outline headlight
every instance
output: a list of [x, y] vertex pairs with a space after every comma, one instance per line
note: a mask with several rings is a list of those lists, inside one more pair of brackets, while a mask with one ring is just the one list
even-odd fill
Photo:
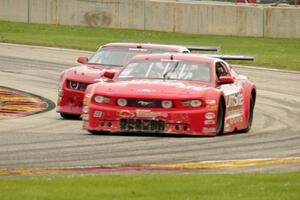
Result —
[[182, 104], [183, 107], [201, 107], [202, 106], [202, 102], [199, 100], [186, 100], [188, 101], [183, 101]]
[[78, 90], [85, 91], [87, 87], [89, 84], [87, 83], [82, 83], [75, 81], [69, 81], [69, 88], [74, 90]]
[[76, 90], [79, 89], [80, 84], [79, 83], [79, 82], [74, 81], [70, 81], [69, 83], [69, 87], [72, 89]]
[[110, 98], [102, 96], [95, 96], [94, 99], [95, 102], [98, 103], [109, 103]]
[[121, 98], [117, 100], [117, 104], [120, 106], [126, 106], [127, 104], [127, 100], [122, 98]]
[[173, 106], [173, 105], [172, 101], [166, 100], [164, 100], [164, 102], [163, 100], [161, 104], [163, 108], [172, 108]]

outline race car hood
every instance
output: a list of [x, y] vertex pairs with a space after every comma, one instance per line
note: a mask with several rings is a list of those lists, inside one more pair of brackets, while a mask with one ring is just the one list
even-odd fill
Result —
[[192, 99], [193, 97], [198, 98], [202, 96], [205, 92], [211, 89], [210, 84], [202, 83], [195, 81], [188, 81], [166, 80], [145, 80], [141, 79], [139, 80], [118, 81], [112, 82], [104, 82], [98, 83], [93, 86], [96, 94], [118, 97], [131, 98], [139, 98], [162, 99], [182, 99], [187, 97]]
[[65, 78], [71, 80], [86, 83], [94, 83], [99, 81], [105, 71], [114, 71], [116, 72], [120, 70], [122, 68], [120, 67], [115, 67], [95, 65], [79, 65], [81, 66], [74, 67], [69, 69], [65, 71]]

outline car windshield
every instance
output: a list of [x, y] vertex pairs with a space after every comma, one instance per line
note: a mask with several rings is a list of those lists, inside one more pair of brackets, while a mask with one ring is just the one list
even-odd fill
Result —
[[107, 65], [112, 66], [124, 66], [130, 58], [131, 58], [136, 55], [143, 54], [157, 53], [170, 52], [172, 51], [170, 51], [158, 49], [148, 49], [136, 48], [124, 47], [120, 47], [106, 46], [108, 47], [103, 47], [98, 51], [89, 59], [88, 63], [91, 64]]
[[125, 69], [119, 74], [118, 78], [139, 78], [160, 79], [164, 79], [187, 80], [192, 80], [204, 82], [211, 82], [211, 68], [210, 64], [206, 62], [194, 61], [180, 60], [182, 61], [173, 60], [159, 59], [154, 60], [135, 60], [127, 65]]

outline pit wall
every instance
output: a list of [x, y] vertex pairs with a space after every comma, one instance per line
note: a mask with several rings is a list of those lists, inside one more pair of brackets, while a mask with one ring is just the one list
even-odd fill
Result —
[[121, 28], [175, 32], [201, 34], [228, 35], [281, 38], [300, 38], [300, 7], [274, 7], [240, 4], [236, 5], [232, 4], [217, 4], [193, 2], [146, 0], [0, 0], [0, 20], [17, 21], [22, 22], [72, 25], [80, 25], [113, 28]]

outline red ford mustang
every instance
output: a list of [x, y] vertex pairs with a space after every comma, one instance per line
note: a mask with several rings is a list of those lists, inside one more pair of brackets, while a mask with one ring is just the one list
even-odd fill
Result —
[[104, 76], [112, 79], [88, 86], [85, 94], [83, 112], [83, 129], [87, 130], [92, 133], [107, 132], [149, 132], [214, 136], [239, 130], [247, 133], [251, 128], [253, 116], [253, 112], [256, 96], [256, 87], [244, 76], [240, 75], [231, 68], [225, 59], [243, 59], [248, 57], [238, 56], [229, 56], [211, 55], [211, 57], [201, 55], [185, 54], [153, 54], [136, 56], [117, 74], [113, 72], [105, 72]]
[[219, 47], [213, 46], [188, 46], [170, 45], [133, 43], [111, 43], [103, 46], [89, 59], [86, 57], [79, 57], [78, 61], [82, 65], [63, 71], [60, 76], [60, 77], [57, 107], [57, 112], [64, 118], [79, 118], [82, 112], [82, 103], [85, 89], [90, 84], [97, 82], [99, 78], [101, 78], [105, 70], [110, 70], [119, 71], [127, 62], [131, 58], [136, 55], [143, 54], [173, 52], [188, 53], [193, 50], [200, 50], [215, 51], [219, 49]]

